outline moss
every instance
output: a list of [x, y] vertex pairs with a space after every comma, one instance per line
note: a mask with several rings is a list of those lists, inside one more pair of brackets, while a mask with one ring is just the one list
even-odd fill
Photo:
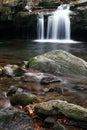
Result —
[[30, 58], [32, 59], [29, 59], [29, 66], [31, 67], [37, 65], [38, 63], [34, 58]]
[[32, 104], [34, 102], [38, 102], [38, 98], [33, 94], [27, 94], [29, 95], [25, 94], [14, 94], [11, 98], [10, 100], [12, 105], [14, 106], [15, 105], [20, 105], [25, 106], [29, 104]]
[[26, 17], [26, 12], [21, 11], [17, 13], [17, 16], [22, 18]]
[[13, 3], [14, 5], [14, 0], [9, 0], [8, 4], [12, 5]]
[[83, 16], [83, 21], [84, 21], [86, 25], [87, 23], [87, 10], [83, 10], [81, 11], [80, 11], [82, 18]]
[[16, 26], [21, 25], [25, 26], [29, 26], [29, 27], [34, 25], [37, 21], [37, 14], [35, 14], [29, 15], [29, 13], [25, 11], [22, 11], [18, 12], [16, 15], [15, 13], [14, 20], [14, 24], [15, 22]]
[[57, 6], [58, 6], [62, 3], [61, 2], [57, 2], [51, 1], [52, 2], [48, 1], [44, 1], [42, 2], [41, 2], [37, 5], [39, 6], [46, 7], [50, 7], [51, 8]]
[[25, 6], [27, 2], [26, 0], [8, 0], [8, 3], [5, 3], [5, 5], [10, 6]]

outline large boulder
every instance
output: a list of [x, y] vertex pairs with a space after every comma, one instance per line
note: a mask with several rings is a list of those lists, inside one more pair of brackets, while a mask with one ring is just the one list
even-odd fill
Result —
[[75, 56], [65, 51], [61, 50], [56, 50], [54, 51], [53, 51], [43, 54], [39, 56], [37, 56], [29, 60], [29, 66], [44, 72], [48, 72], [53, 73], [67, 75], [84, 76], [87, 77], [87, 62], [83, 60], [82, 59]]
[[50, 116], [57, 115], [61, 113], [70, 119], [76, 120], [79, 121], [83, 121], [87, 122], [87, 109], [82, 107], [78, 105], [72, 104], [65, 101], [59, 100], [51, 100], [46, 102], [40, 103], [36, 106], [35, 105], [35, 110], [38, 115], [41, 116]]
[[27, 114], [15, 108], [11, 107], [10, 108], [2, 109], [4, 110], [0, 111], [0, 129], [3, 130], [23, 130], [21, 129], [26, 130], [26, 129], [29, 130], [34, 130], [34, 128], [32, 120]]

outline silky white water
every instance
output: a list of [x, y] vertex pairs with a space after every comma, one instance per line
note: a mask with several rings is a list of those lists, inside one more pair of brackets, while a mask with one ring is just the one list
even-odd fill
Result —
[[57, 10], [50, 16], [48, 18], [47, 35], [47, 39], [68, 39], [66, 40], [70, 39], [70, 20], [69, 15], [71, 11], [69, 10], [69, 6], [67, 5], [63, 5], [59, 6]]
[[[46, 27], [45, 25], [44, 27], [44, 15], [42, 14], [40, 14], [38, 20], [38, 24], [37, 28], [38, 32], [37, 31], [38, 35], [38, 40], [35, 41], [42, 42], [58, 42], [63, 43], [61, 42], [65, 43], [63, 42], [71, 43], [75, 43], [76, 41], [71, 40], [71, 33], [70, 22], [70, 18], [69, 16], [71, 12], [70, 10], [70, 6], [65, 4], [60, 6], [57, 8], [58, 9], [49, 15], [51, 16], [48, 16], [47, 23]], [[46, 30], [48, 31], [47, 32], [45, 31], [46, 32], [43, 31]], [[44, 36], [45, 34], [45, 38]], [[47, 29], [46, 28], [47, 26]]]
[[38, 21], [37, 26], [38, 34], [37, 32], [38, 36], [38, 39], [44, 39], [44, 18], [42, 14], [39, 14], [39, 18]]

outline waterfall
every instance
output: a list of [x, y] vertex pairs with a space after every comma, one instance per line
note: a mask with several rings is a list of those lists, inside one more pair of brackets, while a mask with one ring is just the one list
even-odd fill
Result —
[[44, 18], [43, 14], [39, 14], [39, 16], [37, 26], [37, 30], [38, 32], [37, 31], [38, 35], [38, 39], [44, 39]]
[[[72, 40], [70, 36], [71, 34], [70, 22], [70, 18], [69, 15], [71, 14], [70, 7], [69, 5], [65, 4], [61, 5], [57, 8], [57, 10], [53, 12], [46, 12], [42, 13], [42, 11], [39, 15], [37, 27], [38, 39], [34, 41], [38, 42], [59, 43], [80, 43], [80, 42]], [[45, 19], [44, 21], [44, 15], [47, 15], [47, 22], [44, 23]]]
[[60, 5], [62, 6], [59, 6], [57, 10], [55, 12], [54, 11], [52, 15], [48, 17], [47, 32], [47, 39], [70, 39], [70, 20], [69, 15], [71, 11], [69, 10], [69, 6], [65, 5]]

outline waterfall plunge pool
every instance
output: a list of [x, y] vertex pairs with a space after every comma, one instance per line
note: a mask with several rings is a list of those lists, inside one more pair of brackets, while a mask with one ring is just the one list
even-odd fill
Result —
[[46, 52], [58, 49], [64, 50], [76, 55], [77, 56], [82, 58], [87, 61], [87, 42], [80, 43], [74, 44], [71, 42], [70, 44], [66, 42], [61, 44], [61, 42], [58, 43], [58, 44], [51, 41], [47, 43], [45, 39], [45, 43], [43, 39], [41, 44], [41, 39], [40, 41], [36, 40], [36, 42], [33, 40], [14, 39], [10, 39], [8, 40], [0, 40], [0, 63], [6, 62], [4, 63], [8, 64], [12, 62], [10, 61], [13, 61], [13, 63], [19, 62], [25, 60], [29, 60], [29, 58], [46, 53]]
[[72, 43], [76, 44], [79, 43], [83, 43], [79, 41], [70, 40], [64, 39], [65, 40], [61, 39], [63, 40], [57, 39], [36, 39], [38, 40], [34, 40], [34, 42], [47, 43], [60, 43], [58, 44], [62, 43], [71, 44]]

